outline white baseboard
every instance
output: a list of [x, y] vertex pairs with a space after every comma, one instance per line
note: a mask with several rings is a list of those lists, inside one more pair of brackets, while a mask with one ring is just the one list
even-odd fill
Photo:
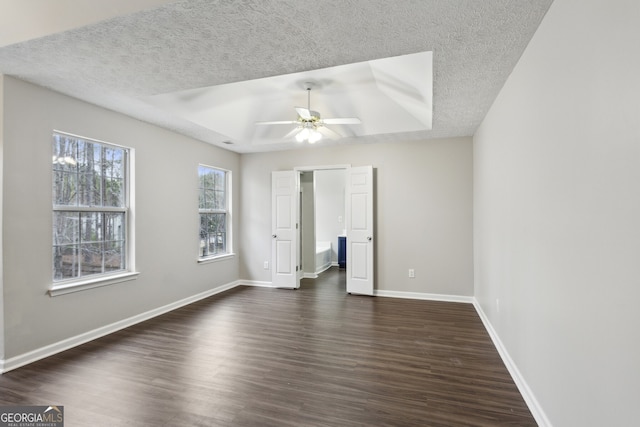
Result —
[[374, 295], [376, 296], [398, 298], [425, 300], [449, 302], [465, 303], [474, 304], [474, 298], [470, 296], [463, 296], [442, 294], [420, 293], [414, 292], [396, 291], [378, 290], [374, 290]]
[[316, 277], [323, 272], [324, 272], [331, 268], [332, 265], [330, 264], [331, 263], [327, 264], [322, 267], [317, 271], [316, 272]]
[[142, 322], [166, 313], [216, 294], [220, 293], [242, 284], [241, 280], [232, 282], [172, 303], [122, 320], [78, 335], [5, 360], [0, 360], [0, 374], [9, 371], [45, 358], [88, 342]]
[[261, 281], [241, 280], [240, 280], [238, 284], [241, 285], [247, 286], [262, 287], [275, 288], [275, 286], [273, 286], [272, 282]]
[[318, 278], [318, 274], [316, 273], [305, 273], [307, 272], [303, 273], [303, 278], [308, 279], [314, 279]]
[[503, 361], [533, 416], [540, 427], [552, 427], [552, 425], [538, 401], [509, 354], [479, 303], [474, 297], [473, 304], [496, 348]]

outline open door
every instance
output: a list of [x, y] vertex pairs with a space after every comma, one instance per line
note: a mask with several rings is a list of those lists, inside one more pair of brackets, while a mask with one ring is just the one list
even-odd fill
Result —
[[276, 287], [296, 289], [300, 287], [300, 279], [298, 262], [299, 244], [298, 226], [299, 222], [299, 206], [298, 202], [299, 192], [299, 171], [273, 171], [272, 177], [272, 285]]
[[347, 278], [346, 289], [348, 293], [368, 295], [373, 295], [374, 287], [374, 275], [373, 226], [374, 222], [373, 207], [373, 169], [371, 165], [361, 167], [353, 167], [347, 170], [346, 195], [346, 205], [347, 261]]

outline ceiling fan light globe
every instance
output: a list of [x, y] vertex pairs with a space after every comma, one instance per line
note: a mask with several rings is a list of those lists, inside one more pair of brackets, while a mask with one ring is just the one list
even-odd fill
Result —
[[302, 142], [308, 139], [310, 133], [308, 128], [303, 128], [296, 136], [296, 141], [298, 142]]
[[318, 142], [321, 138], [322, 140], [322, 135], [320, 132], [313, 130], [315, 131], [311, 131], [309, 136], [308, 137], [308, 142], [312, 144]]

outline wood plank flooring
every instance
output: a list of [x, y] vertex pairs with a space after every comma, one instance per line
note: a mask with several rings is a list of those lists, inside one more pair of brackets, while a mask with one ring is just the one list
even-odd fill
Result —
[[537, 426], [471, 304], [462, 304], [346, 295], [343, 271], [332, 268], [316, 280], [305, 280], [299, 291], [244, 287], [234, 289], [0, 376], [0, 405], [64, 405], [66, 427], [105, 426], [514, 426]]

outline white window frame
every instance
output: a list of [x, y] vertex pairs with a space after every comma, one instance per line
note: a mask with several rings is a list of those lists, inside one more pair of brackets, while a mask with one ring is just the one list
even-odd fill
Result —
[[[124, 213], [124, 255], [125, 269], [111, 272], [91, 274], [67, 279], [54, 280], [48, 291], [50, 296], [56, 296], [136, 279], [139, 273], [135, 271], [133, 209], [133, 172], [132, 174], [134, 152], [132, 148], [111, 143], [58, 130], [53, 130], [52, 139], [59, 135], [124, 150], [125, 155], [124, 174], [124, 207], [116, 207], [98, 206], [94, 207], [65, 205], [56, 205], [52, 195], [52, 215], [56, 212], [73, 212]], [[53, 260], [54, 241], [51, 242], [52, 254], [50, 258], [52, 263], [52, 275], [54, 271]], [[52, 180], [55, 172], [52, 167]], [[52, 224], [52, 231], [56, 224]]]
[[[224, 172], [225, 176], [225, 209], [204, 209], [200, 207], [200, 194], [198, 194], [198, 263], [207, 263], [227, 259], [234, 256], [233, 248], [232, 223], [232, 173], [230, 170], [202, 163], [198, 165], [197, 183], [198, 192], [200, 192], [200, 174], [199, 172], [201, 167], [220, 172]], [[201, 233], [201, 214], [225, 214], [225, 252], [212, 254], [203, 255], [203, 251]]]

